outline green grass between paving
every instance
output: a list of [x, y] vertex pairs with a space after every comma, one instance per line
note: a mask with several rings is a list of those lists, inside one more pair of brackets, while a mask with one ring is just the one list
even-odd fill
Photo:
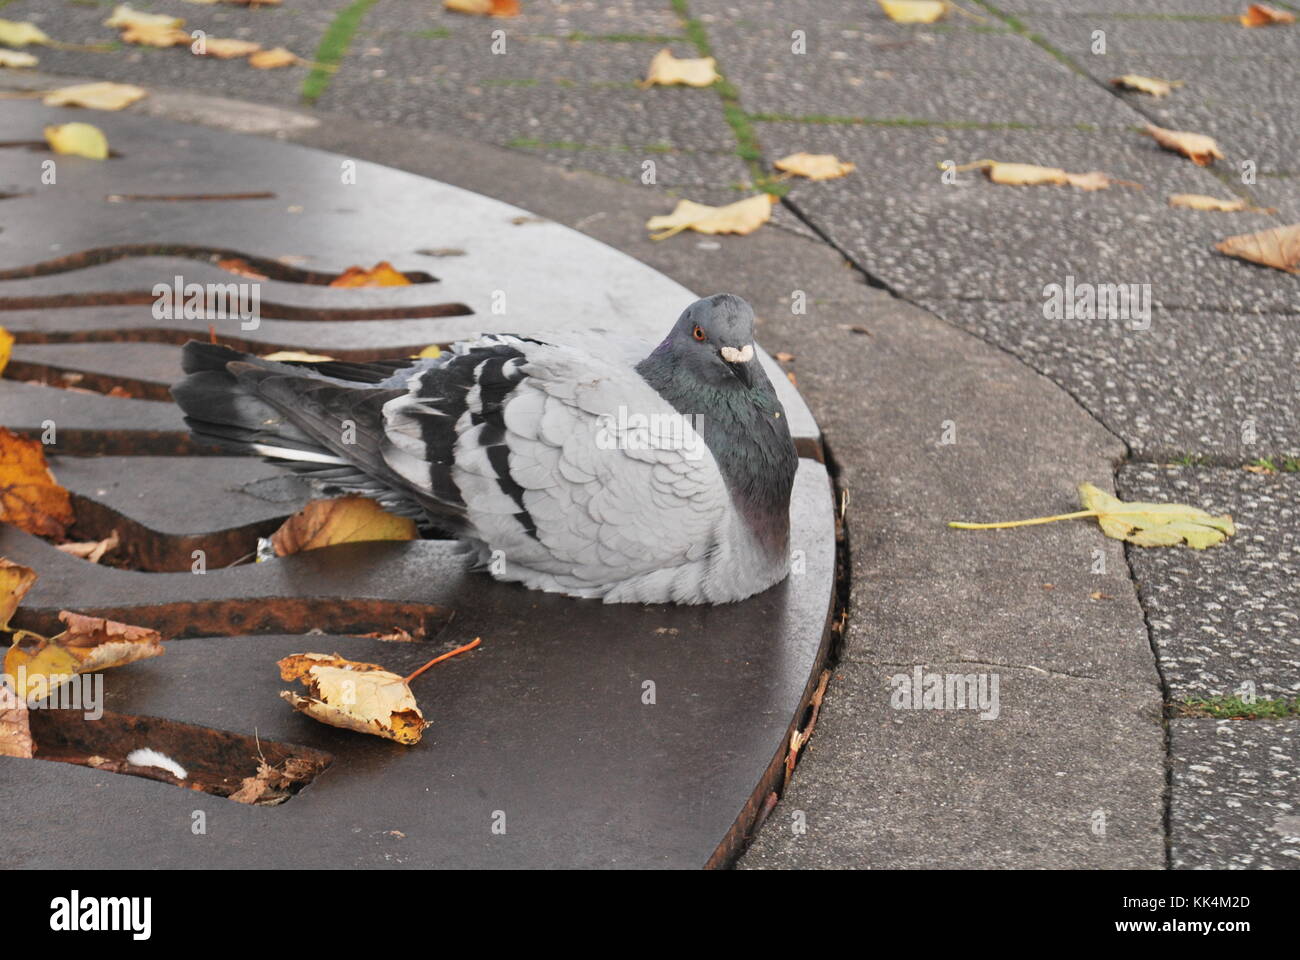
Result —
[[1180, 718], [1253, 719], [1278, 719], [1300, 715], [1300, 698], [1264, 700], [1259, 698], [1250, 703], [1237, 696], [1217, 697], [1174, 702], [1169, 705], [1171, 717]]
[[356, 0], [339, 12], [326, 30], [317, 49], [312, 69], [304, 80], [301, 94], [304, 101], [309, 104], [314, 104], [329, 86], [334, 74], [347, 52], [354, 34], [365, 15], [378, 0]]

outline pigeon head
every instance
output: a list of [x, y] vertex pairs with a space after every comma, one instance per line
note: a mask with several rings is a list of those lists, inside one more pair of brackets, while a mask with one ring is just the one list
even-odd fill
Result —
[[694, 302], [681, 315], [666, 341], [675, 361], [680, 367], [693, 373], [703, 382], [720, 389], [737, 386], [749, 389], [753, 386], [754, 344], [754, 312], [745, 300], [732, 294], [717, 294]]

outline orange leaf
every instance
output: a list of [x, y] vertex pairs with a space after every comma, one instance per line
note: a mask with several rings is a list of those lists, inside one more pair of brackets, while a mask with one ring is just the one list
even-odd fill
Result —
[[1240, 21], [1244, 27], [1256, 27], [1294, 23], [1296, 19], [1295, 14], [1277, 9], [1266, 4], [1251, 4], [1247, 11], [1240, 16]]
[[412, 540], [417, 536], [416, 526], [412, 520], [390, 514], [374, 501], [360, 496], [348, 496], [340, 498], [313, 501], [291, 517], [271, 536], [271, 543], [277, 556], [284, 556], [341, 543], [382, 540]]
[[57, 484], [45, 461], [42, 444], [38, 440], [18, 435], [0, 426], [0, 520], [35, 535], [60, 539], [65, 536], [67, 527], [73, 523], [74, 518], [69, 493]]
[[410, 280], [387, 261], [381, 261], [369, 270], [356, 266], [349, 267], [328, 285], [332, 287], [351, 288], [401, 286], [410, 285]]
[[0, 558], [0, 630], [8, 630], [10, 620], [28, 591], [37, 579], [36, 573], [29, 568], [13, 563], [5, 558]]
[[1300, 223], [1227, 238], [1215, 246], [1217, 250], [1228, 255], [1295, 274], [1300, 271]]
[[1183, 154], [1199, 166], [1208, 166], [1216, 159], [1222, 159], [1223, 155], [1215, 141], [1207, 136], [1191, 132], [1167, 130], [1148, 123], [1145, 132], [1158, 142], [1160, 146], [1168, 150]]

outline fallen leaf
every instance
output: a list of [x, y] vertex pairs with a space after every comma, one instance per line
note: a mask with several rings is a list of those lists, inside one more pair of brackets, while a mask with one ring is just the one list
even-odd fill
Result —
[[1171, 151], [1183, 154], [1199, 166], [1208, 166], [1216, 159], [1222, 159], [1223, 155], [1215, 141], [1208, 136], [1190, 132], [1169, 130], [1148, 123], [1144, 132], [1153, 138], [1162, 147]]
[[192, 38], [190, 34], [174, 26], [141, 24], [126, 27], [119, 36], [123, 43], [160, 48], [191, 44]]
[[61, 540], [74, 520], [70, 497], [67, 491], [57, 484], [45, 461], [43, 446], [37, 439], [21, 436], [0, 426], [0, 522], [9, 523], [31, 534]]
[[450, 11], [466, 14], [499, 18], [511, 18], [519, 16], [520, 8], [518, 0], [444, 0], [444, 8]]
[[48, 126], [44, 128], [44, 135], [51, 149], [57, 154], [79, 156], [94, 159], [106, 159], [109, 152], [107, 139], [99, 129], [87, 123], [74, 122], [68, 124]]
[[300, 351], [285, 350], [276, 352], [263, 356], [262, 359], [282, 362], [286, 361], [305, 362], [322, 362], [334, 360], [330, 356], [314, 354]]
[[356, 266], [351, 266], [329, 283], [330, 287], [352, 288], [402, 286], [410, 285], [410, 280], [387, 261], [381, 261], [369, 270]]
[[108, 552], [116, 548], [119, 544], [119, 538], [116, 530], [113, 530], [109, 537], [99, 541], [73, 542], [56, 545], [56, 549], [71, 555], [79, 557], [95, 564]]
[[252, 279], [263, 280], [268, 279], [266, 275], [258, 271], [241, 258], [223, 258], [217, 260], [217, 266], [229, 272]]
[[252, 54], [248, 59], [249, 65], [257, 69], [274, 69], [296, 65], [301, 62], [299, 57], [284, 47], [277, 47], [269, 50], [263, 50]]
[[230, 59], [248, 56], [261, 50], [261, 44], [250, 41], [209, 37], [196, 44], [193, 52], [197, 55], [215, 57], [219, 59]]
[[313, 501], [288, 519], [270, 538], [275, 554], [280, 557], [341, 543], [384, 540], [413, 540], [418, 535], [414, 521], [388, 513], [376, 501], [360, 496], [347, 496], [339, 498]]
[[795, 355], [787, 352], [779, 352], [773, 355], [778, 362], [783, 364], [793, 362], [795, 359]]
[[685, 85], [695, 87], [708, 87], [721, 78], [716, 69], [716, 61], [713, 57], [682, 59], [675, 58], [667, 47], [657, 53], [651, 62], [646, 78], [640, 85], [645, 88], [654, 85]]
[[1096, 600], [1107, 600], [1114, 599], [1113, 595], [1106, 594], [1100, 591], [1094, 591], [1089, 594], [1089, 598]]
[[1255, 27], [1293, 23], [1297, 20], [1295, 14], [1277, 9], [1266, 4], [1251, 4], [1245, 13], [1240, 16], [1240, 21], [1244, 27]]
[[423, 638], [423, 632], [420, 630], [421, 636], [414, 636], [404, 629], [396, 626], [391, 632], [387, 633], [378, 632], [378, 631], [360, 635], [361, 637], [369, 639], [376, 639], [387, 642], [417, 642]]
[[22, 47], [28, 45], [41, 45], [50, 43], [50, 37], [31, 22], [22, 22], [0, 19], [0, 45], [12, 47]]
[[1111, 84], [1118, 87], [1145, 93], [1157, 97], [1163, 97], [1169, 94], [1175, 87], [1180, 86], [1181, 82], [1174, 82], [1132, 74], [1128, 74], [1111, 79]]
[[1069, 173], [1063, 169], [1028, 164], [993, 161], [980, 161], [955, 168], [959, 170], [982, 169], [992, 182], [1004, 185], [1024, 186], [1037, 185], [1069, 185], [1085, 191], [1107, 189], [1112, 185], [1139, 186], [1128, 181], [1115, 180], [1105, 173], [1098, 170], [1080, 174]]
[[54, 689], [77, 674], [101, 671], [164, 654], [161, 635], [155, 630], [61, 610], [58, 616], [68, 629], [48, 639], [26, 631], [17, 634], [4, 659], [4, 673], [17, 679], [23, 669], [23, 682], [18, 683], [18, 694], [28, 699], [43, 699]]
[[834, 154], [811, 154], [803, 152], [787, 156], [775, 162], [776, 169], [817, 181], [843, 177], [856, 168], [854, 163], [840, 161]]
[[181, 18], [163, 14], [153, 14], [137, 11], [125, 4], [120, 4], [114, 8], [112, 15], [102, 23], [105, 26], [117, 28], [136, 27], [181, 27], [186, 22]]
[[1207, 195], [1191, 194], [1174, 194], [1169, 197], [1169, 205], [1172, 207], [1192, 209], [1202, 211], [1229, 212], [1254, 212], [1270, 214], [1277, 212], [1271, 208], [1261, 208], [1249, 206], [1244, 198], [1237, 197], [1226, 200]]
[[439, 358], [442, 354], [442, 350], [438, 345], [434, 344], [426, 347], [419, 352], [416, 356], [418, 358]]
[[298, 710], [319, 721], [330, 725], [386, 738], [408, 745], [419, 742], [423, 730], [427, 724], [405, 679], [375, 664], [349, 661], [336, 654], [332, 656], [315, 653], [290, 655], [278, 662], [281, 678], [286, 681], [299, 680], [306, 688], [306, 696], [286, 689], [279, 695]]
[[0, 631], [8, 631], [10, 620], [25, 596], [37, 579], [37, 574], [31, 569], [12, 562], [4, 558], [0, 558]]
[[4, 49], [0, 49], [0, 68], [24, 68], [36, 66], [39, 62], [37, 57], [33, 54]]
[[29, 759], [34, 756], [34, 743], [30, 730], [29, 714], [26, 702], [17, 697], [7, 686], [0, 682], [0, 756], [4, 756]]
[[1227, 238], [1216, 245], [1215, 249], [1225, 254], [1292, 273], [1300, 273], [1300, 227], [1300, 223]]
[[706, 234], [749, 234], [770, 219], [772, 206], [776, 201], [776, 197], [768, 194], [757, 195], [719, 208], [680, 199], [672, 214], [653, 217], [645, 223], [648, 230], [664, 232], [652, 235], [652, 240], [661, 240], [687, 229]]
[[275, 805], [290, 798], [294, 784], [311, 781], [318, 771], [317, 766], [309, 761], [290, 756], [283, 762], [283, 768], [274, 767], [262, 760], [259, 764], [257, 775], [242, 779], [240, 788], [228, 798], [233, 801], [248, 804]]
[[42, 101], [45, 106], [71, 106], [110, 111], [120, 110], [146, 96], [147, 92], [142, 88], [134, 85], [106, 82], [97, 82], [64, 87], [53, 90], [46, 94]]
[[932, 23], [943, 17], [947, 11], [949, 5], [943, 0], [877, 0], [887, 17], [897, 23]]
[[0, 374], [2, 374], [10, 358], [15, 338], [6, 328], [0, 325]]
[[1230, 515], [1215, 516], [1197, 508], [1184, 505], [1140, 502], [1126, 503], [1091, 484], [1085, 483], [1078, 487], [1083, 510], [1072, 513], [1014, 521], [987, 523], [948, 522], [950, 527], [962, 529], [999, 529], [1043, 524], [1062, 520], [1095, 517], [1106, 536], [1142, 546], [1171, 546], [1185, 542], [1194, 549], [1203, 549], [1221, 542], [1236, 532]]

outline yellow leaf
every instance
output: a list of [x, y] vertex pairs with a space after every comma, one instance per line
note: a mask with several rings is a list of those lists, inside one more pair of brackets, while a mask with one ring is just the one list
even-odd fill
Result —
[[687, 229], [706, 234], [720, 234], [724, 233], [749, 234], [770, 219], [772, 206], [776, 201], [776, 197], [766, 194], [760, 194], [719, 208], [680, 199], [672, 214], [653, 217], [645, 223], [648, 230], [664, 232], [652, 235], [651, 239], [661, 240]]
[[1207, 195], [1191, 194], [1174, 194], [1169, 197], [1169, 203], [1171, 207], [1185, 208], [1203, 211], [1230, 212], [1238, 212], [1247, 211], [1251, 212], [1272, 213], [1276, 211], [1270, 209], [1258, 208], [1249, 206], [1245, 199], [1238, 197], [1226, 200]]
[[1148, 123], [1144, 131], [1157, 141], [1159, 145], [1168, 150], [1183, 154], [1199, 166], [1208, 166], [1217, 158], [1222, 160], [1223, 156], [1215, 140], [1207, 136], [1190, 132], [1169, 130]]
[[1083, 509], [1072, 513], [1014, 521], [986, 523], [948, 522], [950, 527], [962, 529], [999, 529], [1044, 524], [1062, 520], [1095, 517], [1106, 536], [1142, 546], [1172, 546], [1185, 542], [1194, 549], [1203, 549], [1221, 542], [1236, 532], [1230, 515], [1214, 516], [1198, 508], [1177, 504], [1161, 504], [1141, 502], [1126, 503], [1086, 482], [1078, 487]]
[[405, 679], [374, 664], [349, 661], [336, 654], [303, 653], [289, 656], [277, 662], [284, 681], [298, 680], [306, 686], [306, 696], [286, 689], [279, 694], [296, 709], [319, 721], [330, 725], [386, 738], [408, 745], [419, 742], [423, 730], [427, 724]]
[[61, 539], [74, 519], [69, 493], [57, 484], [45, 461], [42, 444], [37, 439], [20, 436], [0, 426], [0, 521], [11, 524], [34, 535]]
[[167, 25], [146, 25], [127, 26], [119, 36], [124, 43], [161, 48], [190, 44], [192, 37], [183, 30]]
[[42, 102], [47, 106], [71, 106], [110, 111], [120, 110], [146, 96], [147, 92], [138, 86], [108, 82], [99, 82], [69, 86], [53, 90], [45, 95]]
[[11, 333], [4, 327], [0, 325], [0, 374], [2, 374], [10, 358], [12, 349], [15, 339]]
[[1107, 189], [1112, 185], [1139, 186], [1127, 181], [1114, 180], [1106, 173], [1098, 171], [1079, 174], [1069, 173], [1062, 169], [1028, 164], [991, 161], [981, 161], [956, 168], [963, 169], [982, 168], [992, 182], [1004, 185], [1024, 186], [1029, 185], [1069, 185], [1085, 191]]
[[186, 22], [181, 18], [163, 14], [151, 14], [137, 11], [124, 3], [115, 7], [111, 16], [102, 23], [106, 26], [118, 28], [137, 27], [153, 28], [164, 27], [181, 27]]
[[1297, 20], [1295, 14], [1277, 9], [1266, 4], [1251, 4], [1247, 11], [1240, 16], [1240, 21], [1244, 27], [1255, 27], [1293, 23]]
[[776, 169], [814, 180], [824, 180], [842, 177], [855, 169], [855, 164], [841, 161], [833, 154], [811, 154], [802, 152], [787, 156], [775, 162]]
[[880, 7], [891, 20], [901, 23], [932, 23], [942, 18], [947, 11], [948, 5], [944, 0], [878, 0]]
[[299, 58], [285, 47], [277, 47], [272, 49], [260, 51], [249, 56], [248, 61], [249, 65], [257, 69], [273, 69], [296, 65], [300, 62]]
[[651, 63], [646, 78], [640, 86], [646, 87], [654, 85], [684, 85], [696, 87], [707, 87], [719, 80], [720, 76], [716, 71], [716, 60], [712, 57], [685, 59], [676, 59], [668, 48], [664, 48], [656, 54]]
[[511, 18], [519, 16], [520, 9], [518, 0], [444, 0], [444, 8], [453, 12], [482, 16], [489, 16], [497, 18]]
[[410, 280], [387, 261], [381, 261], [368, 271], [360, 266], [350, 266], [331, 282], [328, 286], [342, 288], [356, 288], [401, 286], [410, 285]]
[[1270, 229], [1254, 233], [1229, 237], [1216, 245], [1216, 250], [1228, 255], [1292, 273], [1300, 273], [1300, 223], [1283, 227]]
[[416, 538], [417, 530], [412, 520], [390, 514], [374, 501], [361, 496], [348, 496], [334, 499], [313, 501], [288, 519], [270, 538], [277, 557], [341, 543], [383, 540], [411, 540]]
[[262, 359], [275, 361], [320, 362], [330, 361], [335, 359], [329, 356], [313, 354], [300, 351], [279, 351], [266, 355]]
[[24, 677], [18, 685], [18, 694], [25, 698], [43, 699], [51, 691], [77, 674], [100, 671], [164, 654], [162, 636], [154, 630], [61, 610], [58, 617], [68, 629], [52, 638], [47, 639], [26, 632], [9, 648], [4, 660], [4, 672], [11, 678]]
[[195, 55], [215, 57], [221, 59], [229, 59], [247, 56], [261, 50], [261, 44], [254, 42], [235, 39], [228, 39], [208, 37], [196, 42], [194, 51]]
[[1169, 94], [1174, 87], [1182, 85], [1178, 83], [1131, 74], [1129, 74], [1111, 79], [1112, 85], [1145, 93], [1157, 97], [1163, 97]]
[[438, 345], [429, 345], [422, 350], [415, 356], [418, 358], [436, 358], [442, 356], [442, 351]]
[[50, 37], [31, 22], [22, 22], [0, 19], [0, 44], [12, 47], [22, 47], [28, 45], [41, 45], [50, 43]]
[[0, 558], [0, 631], [8, 631], [10, 620], [25, 596], [37, 579], [36, 573], [29, 568], [14, 563], [4, 558]]
[[75, 122], [61, 125], [44, 127], [44, 132], [47, 142], [53, 151], [59, 154], [80, 156], [93, 159], [106, 159], [109, 153], [108, 142], [102, 131], [90, 124]]
[[33, 67], [38, 64], [38, 58], [32, 54], [4, 49], [0, 49], [0, 68], [20, 68]]

